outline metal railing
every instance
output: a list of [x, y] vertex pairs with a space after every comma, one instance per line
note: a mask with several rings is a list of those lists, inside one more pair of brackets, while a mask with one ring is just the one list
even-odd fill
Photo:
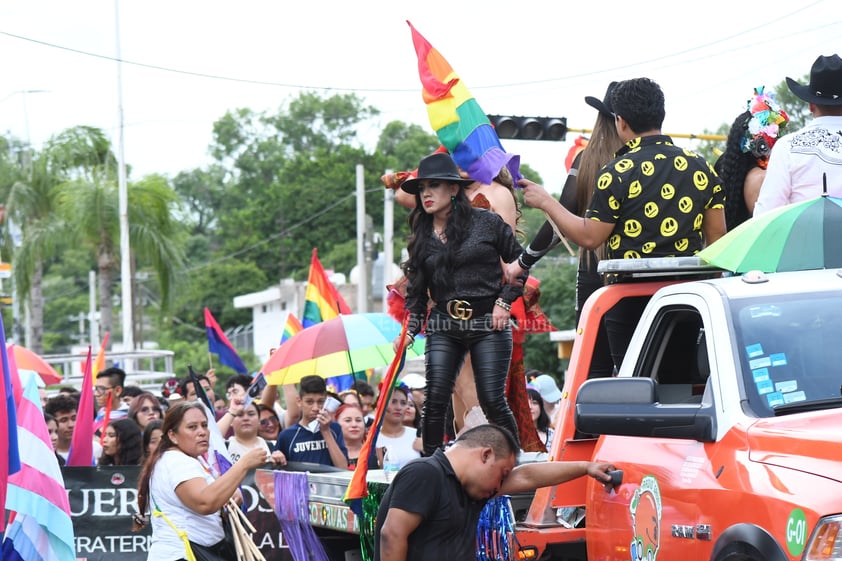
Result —
[[[160, 390], [163, 381], [176, 376], [174, 369], [174, 352], [167, 350], [137, 350], [133, 351], [116, 351], [107, 353], [106, 360], [107, 366], [117, 364], [127, 372], [126, 384], [137, 385], [146, 390]], [[65, 354], [42, 355], [43, 360], [53, 366], [62, 378], [61, 385], [69, 385], [80, 386], [83, 380], [83, 368], [87, 353], [69, 353]]]

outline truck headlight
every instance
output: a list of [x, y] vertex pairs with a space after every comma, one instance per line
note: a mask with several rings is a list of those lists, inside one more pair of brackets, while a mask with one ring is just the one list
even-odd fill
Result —
[[825, 561], [842, 560], [842, 515], [836, 515], [820, 519], [805, 548], [804, 561]]

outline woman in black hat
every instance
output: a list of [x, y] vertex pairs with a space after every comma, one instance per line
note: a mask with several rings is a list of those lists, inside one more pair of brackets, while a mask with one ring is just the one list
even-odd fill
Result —
[[437, 303], [428, 315], [426, 329], [426, 384], [422, 434], [425, 454], [430, 455], [441, 446], [444, 436], [445, 414], [452, 395], [455, 379], [467, 354], [471, 356], [480, 404], [488, 420], [517, 434], [516, 422], [505, 399], [505, 387], [512, 347], [510, 320], [510, 305], [522, 292], [522, 288], [504, 284], [501, 260], [507, 263], [517, 258], [521, 250], [510, 227], [495, 213], [472, 207], [463, 189], [473, 180], [463, 179], [449, 154], [437, 152], [421, 160], [416, 178], [405, 181], [400, 188], [415, 196], [416, 204], [409, 217], [410, 233], [408, 244], [409, 259], [402, 265], [408, 280], [406, 307], [410, 314], [407, 338], [395, 341], [396, 350], [412, 343], [426, 319], [428, 299]]

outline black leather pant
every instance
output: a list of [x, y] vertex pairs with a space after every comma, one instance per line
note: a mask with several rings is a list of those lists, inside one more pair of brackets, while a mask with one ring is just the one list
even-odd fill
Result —
[[431, 316], [437, 316], [438, 323], [428, 322], [425, 352], [426, 372], [426, 384], [422, 428], [424, 455], [430, 455], [443, 444], [446, 410], [451, 400], [456, 379], [464, 362], [466, 354], [470, 352], [480, 406], [489, 422], [499, 425], [509, 430], [517, 440], [518, 432], [515, 419], [505, 397], [505, 390], [512, 351], [512, 334], [510, 328], [497, 332], [490, 328], [490, 313], [487, 321], [480, 318], [467, 322], [449, 320], [446, 316], [433, 311]]

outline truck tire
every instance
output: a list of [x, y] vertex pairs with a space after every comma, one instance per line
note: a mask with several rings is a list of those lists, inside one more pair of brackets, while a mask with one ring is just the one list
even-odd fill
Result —
[[765, 529], [749, 524], [738, 524], [726, 530], [718, 539], [711, 556], [711, 561], [787, 561], [788, 558], [777, 542]]

